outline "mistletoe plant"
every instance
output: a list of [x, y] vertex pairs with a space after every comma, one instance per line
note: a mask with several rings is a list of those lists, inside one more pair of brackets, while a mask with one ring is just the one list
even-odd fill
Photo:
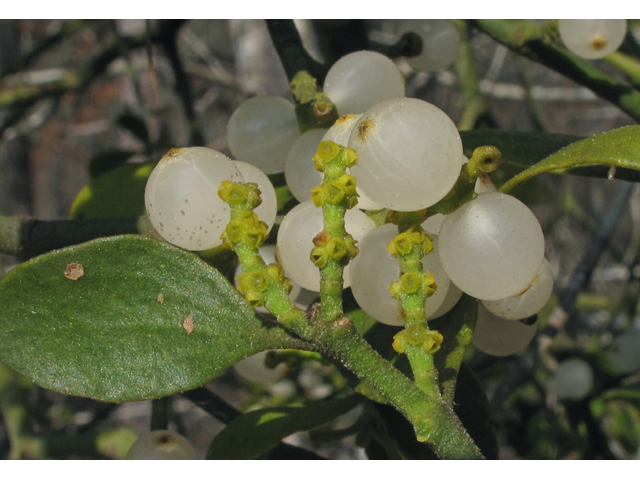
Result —
[[[313, 429], [363, 404], [357, 439], [372, 455], [380, 448], [391, 458], [496, 459], [498, 446], [491, 430], [486, 396], [463, 360], [473, 337], [475, 347], [494, 355], [508, 355], [522, 349], [535, 334], [535, 314], [549, 299], [552, 282], [543, 288], [544, 242], [541, 228], [525, 204], [505, 193], [541, 172], [584, 173], [637, 180], [640, 167], [640, 128], [632, 125], [581, 140], [567, 136], [490, 131], [461, 131], [436, 107], [420, 100], [404, 98], [404, 80], [388, 57], [374, 51], [348, 54], [329, 69], [308, 57], [290, 21], [270, 21], [269, 28], [290, 80], [296, 103], [259, 97], [241, 105], [229, 122], [229, 141], [233, 154], [251, 166], [204, 147], [171, 149], [156, 166], [145, 166], [147, 215], [135, 220], [78, 219], [51, 222], [0, 216], [0, 251], [31, 259], [13, 269], [0, 283], [0, 359], [36, 384], [60, 392], [114, 403], [154, 399], [154, 419], [162, 418], [162, 399], [179, 391], [229, 425], [212, 440], [206, 458], [263, 458], [276, 451], [289, 458], [303, 455], [279, 442], [290, 433]], [[257, 410], [241, 415], [202, 386], [242, 359], [271, 350], [268, 366], [314, 357], [333, 362], [352, 389], [326, 400]], [[317, 128], [329, 129], [306, 150], [305, 163], [286, 178], [291, 190], [307, 192], [295, 208], [279, 206], [272, 181], [293, 155], [295, 143]], [[545, 58], [544, 49], [555, 49], [553, 24], [513, 43], [505, 22], [477, 21], [470, 24], [526, 55]], [[394, 46], [380, 46], [376, 49], [394, 57], [402, 53], [417, 61], [432, 40], [414, 24]], [[144, 446], [156, 453], [167, 445], [182, 445], [159, 420]], [[294, 282], [318, 291], [319, 301], [303, 310], [289, 297]], [[260, 249], [270, 236], [277, 238], [278, 260], [267, 264]], [[465, 39], [467, 25], [460, 22], [443, 27], [454, 43]], [[503, 327], [491, 329], [481, 324], [479, 309], [490, 309]], [[618, 98], [623, 108], [640, 118], [633, 100], [636, 90]], [[235, 288], [225, 276], [238, 261], [242, 269]], [[414, 439], [397, 442], [401, 429], [412, 428]], [[257, 133], [249, 120], [264, 125]], [[489, 173], [502, 188], [493, 188]], [[349, 284], [356, 302], [344, 289]], [[378, 320], [366, 325], [361, 318]]]

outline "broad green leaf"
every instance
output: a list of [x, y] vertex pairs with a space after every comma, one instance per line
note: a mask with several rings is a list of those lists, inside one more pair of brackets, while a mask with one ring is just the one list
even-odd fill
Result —
[[312, 429], [330, 421], [348, 412], [360, 403], [364, 399], [356, 394], [342, 399], [312, 402], [303, 406], [288, 406], [267, 408], [248, 412], [227, 425], [212, 441], [207, 452], [207, 459], [256, 459], [278, 445], [282, 439], [296, 432]]
[[[622, 169], [640, 170], [640, 126], [632, 125], [613, 130], [584, 139], [571, 144], [523, 171], [510, 180], [501, 187], [500, 191], [507, 192], [522, 182], [544, 172], [567, 173], [579, 172], [581, 168], [599, 166], [605, 166], [607, 172], [612, 166], [616, 169], [610, 172], [617, 178], [622, 178], [622, 174], [627, 172]], [[637, 181], [640, 176], [636, 172], [628, 179]]]
[[124, 165], [108, 172], [94, 179], [78, 193], [71, 208], [70, 219], [85, 218], [99, 218], [138, 217], [146, 214], [144, 199], [144, 193], [147, 180], [155, 165], [155, 161], [150, 163]]
[[[100, 239], [40, 256], [13, 269], [0, 283], [0, 359], [37, 384], [59, 392], [113, 402], [131, 401], [155, 398], [201, 386], [241, 359], [264, 350], [276, 348], [300, 348], [302, 343], [291, 338], [276, 324], [259, 318], [220, 273], [193, 254], [154, 240], [131, 235]], [[83, 276], [65, 274], [70, 264], [82, 265]]]

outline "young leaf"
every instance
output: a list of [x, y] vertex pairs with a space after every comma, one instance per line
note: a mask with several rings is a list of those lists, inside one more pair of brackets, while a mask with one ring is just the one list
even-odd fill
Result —
[[[573, 165], [581, 168], [553, 172], [600, 178], [608, 178], [610, 162], [605, 157], [619, 157], [620, 161], [631, 156], [637, 157], [640, 130], [639, 126], [628, 126], [585, 139], [576, 136], [533, 132], [509, 132], [494, 130], [477, 130], [460, 132], [464, 147], [464, 152], [469, 158], [476, 147], [486, 145], [496, 146], [502, 153], [501, 167], [490, 174], [494, 184], [499, 187], [511, 178], [548, 157], [554, 157], [554, 163], [559, 157], [553, 154], [561, 154]], [[640, 174], [637, 165], [620, 164], [615, 173], [615, 178], [629, 181], [640, 182]], [[588, 163], [580, 162], [574, 165], [577, 155], [590, 159]], [[599, 145], [592, 151], [594, 143]]]
[[100, 239], [40, 256], [13, 269], [0, 283], [0, 359], [37, 384], [59, 392], [113, 402], [133, 401], [160, 397], [201, 386], [241, 359], [267, 349], [309, 347], [294, 339], [276, 324], [259, 318], [221, 274], [194, 255], [164, 243], [131, 235]]
[[72, 205], [70, 215], [70, 219], [85, 218], [95, 218], [138, 217], [145, 214], [144, 194], [147, 180], [157, 162], [149, 162], [141, 164], [124, 165], [105, 173], [94, 179], [78, 193]]
[[561, 173], [571, 173], [578, 167], [577, 172], [586, 167], [604, 166], [605, 169], [613, 168], [621, 171], [612, 170], [611, 173], [617, 178], [623, 178], [621, 173], [625, 171], [625, 179], [635, 181], [640, 178], [636, 172], [628, 176], [629, 170], [640, 170], [640, 125], [630, 125], [592, 136], [569, 145], [518, 174], [501, 187], [500, 191], [505, 192], [509, 191], [522, 182], [544, 172]]
[[333, 400], [312, 402], [304, 406], [288, 406], [267, 408], [248, 412], [226, 426], [213, 440], [209, 447], [206, 459], [256, 459], [278, 445], [282, 439], [296, 432], [311, 429], [330, 421], [348, 412], [360, 403], [364, 399], [357, 394], [344, 398]]

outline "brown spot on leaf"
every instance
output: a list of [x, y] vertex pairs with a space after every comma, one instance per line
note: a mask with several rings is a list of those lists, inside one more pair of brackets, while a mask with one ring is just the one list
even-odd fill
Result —
[[77, 281], [80, 277], [84, 276], [84, 269], [82, 265], [78, 263], [69, 263], [66, 267], [64, 274], [65, 277], [71, 280]]
[[191, 334], [194, 330], [193, 316], [194, 315], [190, 314], [184, 319], [183, 323], [183, 327], [187, 333], [187, 334]]
[[161, 304], [162, 305], [164, 305], [165, 301], [163, 294], [159, 294], [157, 297], [157, 302]]

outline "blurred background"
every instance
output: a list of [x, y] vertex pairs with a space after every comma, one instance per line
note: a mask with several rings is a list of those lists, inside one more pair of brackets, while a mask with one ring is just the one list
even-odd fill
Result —
[[[46, 220], [68, 218], [77, 195], [106, 161], [140, 163], [159, 159], [171, 147], [206, 145], [229, 155], [225, 125], [236, 107], [250, 97], [266, 94], [291, 98], [287, 79], [263, 20], [208, 20], [178, 21], [113, 20], [82, 21], [0, 20], [0, 215], [27, 215]], [[552, 336], [550, 354], [542, 359], [528, 352], [500, 359], [471, 351], [467, 362], [482, 381], [491, 404], [492, 418], [500, 445], [500, 458], [640, 458], [640, 363], [629, 371], [612, 368], [607, 356], [621, 335], [640, 331], [637, 300], [640, 289], [640, 193], [635, 186], [612, 212], [612, 201], [625, 181], [546, 175], [523, 195], [542, 224], [546, 239], [546, 253], [556, 280], [553, 304], [540, 315], [540, 325], [545, 325], [606, 220], [616, 219], [587, 284], [580, 291], [567, 324]], [[513, 131], [540, 131], [584, 137], [634, 123], [625, 113], [554, 71], [516, 55], [487, 36], [470, 29], [470, 42], [487, 111], [479, 127]], [[121, 458], [136, 437], [148, 431], [151, 402], [109, 405], [22, 385], [19, 398], [8, 398], [1, 388], [0, 458]], [[307, 358], [296, 368], [261, 383], [232, 369], [207, 386], [239, 410], [284, 403], [300, 398], [323, 398], [344, 387], [344, 381], [332, 367]], [[398, 21], [299, 21], [295, 21], [308, 51], [318, 60], [331, 62], [348, 52], [364, 48], [366, 39], [381, 42], [392, 37]], [[406, 95], [432, 102], [458, 123], [465, 104], [454, 68], [431, 74], [414, 72], [403, 58], [395, 61], [406, 77]], [[191, 439], [202, 458], [211, 439], [224, 425], [182, 396], [173, 395], [170, 419], [172, 427]], [[592, 368], [593, 380], [587, 395], [576, 400], [549, 393], [547, 385], [560, 363], [567, 359], [582, 359]], [[339, 442], [322, 442], [305, 433], [286, 440], [333, 459], [366, 459], [352, 435]], [[20, 445], [11, 441], [11, 405], [23, 406], [34, 421], [30, 432]], [[595, 61], [598, 68], [624, 83], [626, 78], [605, 61]], [[56, 448], [46, 438], [58, 435], [82, 439]], [[355, 411], [339, 420], [332, 428], [347, 428], [358, 417]], [[19, 259], [1, 255], [2, 274], [10, 270]], [[638, 24], [629, 23], [631, 32], [638, 35]]]

